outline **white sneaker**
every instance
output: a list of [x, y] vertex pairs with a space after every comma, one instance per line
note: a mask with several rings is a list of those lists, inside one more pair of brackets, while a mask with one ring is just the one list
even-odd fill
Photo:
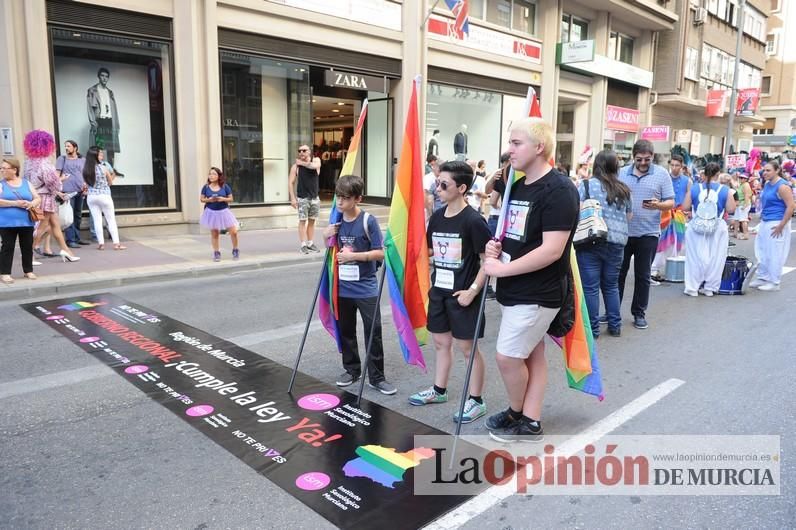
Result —
[[36, 260], [32, 261], [32, 265], [35, 266], [41, 266], [43, 262], [35, 261]]
[[767, 283], [766, 281], [758, 277], [754, 278], [749, 284], [749, 287], [753, 288], [757, 288]]
[[684, 292], [685, 295], [693, 297], [697, 297], [698, 295], [699, 294], [695, 291], [691, 291], [686, 289]]
[[779, 284], [769, 283], [764, 283], [758, 287], [758, 290], [763, 291], [779, 291], [780, 287]]
[[708, 290], [704, 289], [699, 289], [698, 293], [708, 297], [712, 297], [714, 295], [713, 291]]

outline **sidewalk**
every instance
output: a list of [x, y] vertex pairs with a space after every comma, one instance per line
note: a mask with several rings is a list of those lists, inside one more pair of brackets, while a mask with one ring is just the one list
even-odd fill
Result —
[[[34, 256], [42, 265], [33, 267], [38, 280], [28, 280], [23, 277], [18, 245], [15, 251], [12, 275], [16, 281], [12, 285], [0, 284], [0, 300], [53, 297], [68, 292], [92, 289], [103, 289], [138, 283], [214, 275], [237, 271], [258, 269], [294, 263], [321, 262], [323, 255], [322, 231], [316, 229], [315, 242], [322, 252], [305, 255], [300, 252], [297, 229], [246, 230], [245, 228], [239, 233], [241, 254], [239, 261], [232, 261], [230, 237], [226, 235], [221, 236], [222, 261], [217, 263], [212, 261], [212, 252], [209, 233], [196, 234], [176, 233], [182, 231], [156, 226], [121, 230], [122, 241], [128, 248], [123, 251], [114, 251], [109, 243], [104, 251], [98, 251], [95, 244], [72, 250], [82, 260], [75, 262], [62, 262], [61, 257], [41, 258]], [[53, 242], [52, 251], [57, 252], [59, 247]]]

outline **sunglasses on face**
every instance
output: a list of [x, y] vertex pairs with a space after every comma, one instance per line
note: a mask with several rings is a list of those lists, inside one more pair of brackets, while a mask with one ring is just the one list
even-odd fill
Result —
[[310, 150], [308, 149], [298, 149], [299, 154], [300, 153], [307, 152]]
[[454, 188], [454, 189], [458, 187], [455, 183], [449, 183], [446, 181], [438, 181], [437, 183], [438, 187], [442, 189], [443, 191], [447, 191], [450, 187]]
[[633, 160], [637, 163], [650, 163], [652, 159], [650, 158], [636, 158]]

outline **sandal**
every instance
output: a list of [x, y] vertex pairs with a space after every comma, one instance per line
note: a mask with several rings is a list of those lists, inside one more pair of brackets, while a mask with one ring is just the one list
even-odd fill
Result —
[[1, 281], [6, 284], [12, 284], [14, 283], [14, 279], [9, 275], [3, 275], [1, 276], [0, 277], [0, 281]]
[[126, 246], [119, 244], [117, 244], [113, 246], [114, 251], [115, 250], [126, 250], [127, 248]]
[[24, 274], [24, 277], [30, 280], [36, 280], [37, 278], [37, 277], [33, 272], [29, 272]]
[[99, 244], [97, 248], [97, 250], [104, 250], [104, 244]]

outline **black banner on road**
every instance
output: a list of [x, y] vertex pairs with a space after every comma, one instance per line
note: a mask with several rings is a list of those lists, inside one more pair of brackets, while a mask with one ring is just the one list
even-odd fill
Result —
[[364, 399], [357, 408], [356, 396], [299, 373], [292, 395], [286, 392], [291, 370], [241, 347], [110, 293], [27, 304], [23, 308], [79, 345], [143, 392], [340, 528], [418, 528], [433, 521], [469, 498], [462, 496], [413, 496], [414, 466], [435, 466], [435, 455], [432, 448], [414, 447], [414, 435], [441, 435], [445, 433]]

